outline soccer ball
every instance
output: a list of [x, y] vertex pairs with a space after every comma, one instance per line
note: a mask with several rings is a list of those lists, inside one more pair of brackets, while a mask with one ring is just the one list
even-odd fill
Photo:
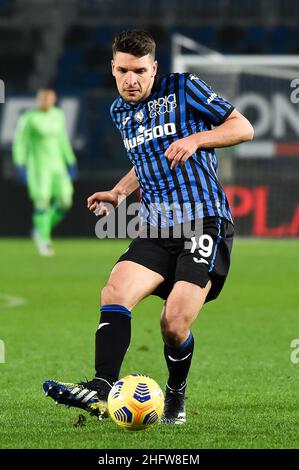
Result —
[[125, 377], [116, 382], [109, 393], [108, 400], [108, 408], [111, 418], [120, 426], [126, 429], [135, 431], [145, 429], [159, 422], [164, 408], [164, 397], [162, 391], [157, 383], [151, 378], [140, 374], [133, 374]]

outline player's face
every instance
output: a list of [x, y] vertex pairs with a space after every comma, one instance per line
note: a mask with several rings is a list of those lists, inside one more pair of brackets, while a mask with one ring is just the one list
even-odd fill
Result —
[[53, 107], [56, 101], [56, 96], [54, 92], [50, 90], [46, 90], [44, 91], [40, 91], [37, 96], [38, 108], [44, 111], [48, 111], [51, 107]]
[[154, 82], [154, 78], [157, 72], [157, 63], [150, 54], [141, 57], [137, 57], [127, 53], [120, 52], [116, 52], [114, 59], [112, 61], [112, 73], [115, 78], [117, 87], [120, 94], [125, 101], [135, 103], [145, 99], [149, 96]]

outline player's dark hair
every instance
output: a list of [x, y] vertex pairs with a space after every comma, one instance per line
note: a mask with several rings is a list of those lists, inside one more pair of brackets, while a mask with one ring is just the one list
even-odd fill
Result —
[[116, 52], [121, 52], [128, 53], [137, 57], [142, 57], [149, 54], [155, 59], [155, 54], [156, 44], [154, 39], [150, 33], [146, 31], [142, 30], [127, 30], [129, 31], [124, 31], [115, 36], [113, 40], [112, 45], [113, 56], [115, 56]]

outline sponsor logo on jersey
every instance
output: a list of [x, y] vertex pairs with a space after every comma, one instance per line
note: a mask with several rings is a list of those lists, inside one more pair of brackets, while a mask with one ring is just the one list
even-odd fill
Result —
[[174, 93], [148, 102], [148, 106], [149, 114], [151, 118], [155, 117], [158, 115], [163, 115], [163, 114], [172, 112], [177, 106], [176, 98], [176, 94]]
[[[134, 137], [129, 139], [127, 138], [123, 140], [126, 149], [129, 150], [134, 148], [147, 142], [160, 137], [172, 135], [176, 134], [176, 128], [175, 123], [165, 123], [167, 124], [155, 126], [154, 128], [147, 129], [142, 133]], [[140, 130], [141, 125], [138, 129]]]

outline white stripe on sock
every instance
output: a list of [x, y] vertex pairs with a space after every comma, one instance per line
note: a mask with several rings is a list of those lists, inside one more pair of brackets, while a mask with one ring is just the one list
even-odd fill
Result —
[[188, 355], [181, 359], [176, 359], [168, 355], [168, 357], [171, 361], [175, 362], [179, 362], [184, 360], [188, 358], [192, 353], [190, 352]]
[[187, 384], [185, 383], [182, 387], [178, 389], [174, 389], [170, 387], [169, 387], [168, 383], [166, 386], [168, 389], [172, 391], [177, 392], [181, 391], [185, 389]]

